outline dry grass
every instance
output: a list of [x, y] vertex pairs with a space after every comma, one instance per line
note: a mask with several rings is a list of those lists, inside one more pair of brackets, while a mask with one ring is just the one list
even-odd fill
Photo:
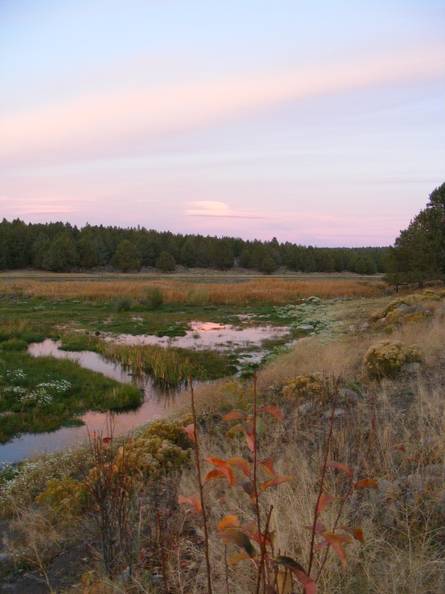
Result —
[[99, 301], [112, 299], [117, 296], [139, 299], [150, 289], [157, 288], [162, 292], [164, 303], [183, 303], [199, 305], [212, 304], [234, 304], [238, 305], [266, 303], [273, 304], [285, 304], [314, 295], [323, 298], [346, 297], [369, 297], [382, 294], [385, 286], [383, 282], [374, 280], [329, 278], [316, 278], [305, 280], [288, 280], [269, 278], [239, 282], [216, 283], [208, 282], [193, 283], [170, 279], [169, 280], [137, 281], [116, 280], [108, 281], [88, 281], [68, 280], [64, 277], [63, 281], [50, 282], [31, 280], [2, 281], [1, 290], [2, 294], [23, 294], [27, 296], [60, 299], [80, 298]]
[[[265, 396], [275, 402], [280, 399], [278, 387], [296, 375], [318, 372], [344, 377], [347, 382], [358, 382], [362, 396], [335, 424], [332, 459], [349, 464], [362, 476], [369, 476], [379, 480], [379, 490], [356, 494], [345, 507], [345, 524], [362, 527], [366, 536], [363, 545], [355, 542], [347, 546], [348, 565], [344, 570], [332, 553], [319, 583], [319, 594], [431, 594], [445, 591], [445, 564], [443, 550], [445, 507], [445, 402], [443, 398], [445, 328], [441, 308], [431, 320], [405, 326], [391, 336], [396, 340], [418, 345], [424, 354], [424, 365], [420, 372], [381, 382], [369, 381], [363, 373], [363, 355], [370, 344], [382, 337], [377, 335], [350, 337], [340, 342], [323, 344], [314, 338], [299, 341], [295, 351], [280, 358], [260, 373], [259, 381]], [[261, 457], [273, 456], [279, 474], [293, 475], [294, 481], [267, 492], [263, 510], [274, 505], [273, 526], [276, 550], [306, 564], [314, 500], [323, 453], [323, 435], [326, 429], [326, 411], [321, 404], [309, 413], [301, 413], [298, 400], [293, 404], [282, 400], [287, 413], [284, 427], [272, 423], [261, 446]], [[240, 488], [229, 489], [223, 484], [209, 487], [208, 496], [211, 525], [215, 526], [224, 513], [234, 513], [246, 522], [253, 520], [253, 512], [245, 495]], [[198, 395], [199, 408], [210, 419], [219, 409], [239, 405], [243, 389], [233, 383], [222, 383], [212, 392], [205, 386]], [[216, 430], [202, 433], [203, 458], [211, 454], [225, 459], [237, 454], [247, 455], [243, 441], [227, 439], [219, 424]], [[229, 569], [231, 594], [254, 592], [254, 574], [245, 563]], [[224, 592], [224, 548], [215, 532], [211, 540], [216, 591]], [[190, 592], [202, 593], [205, 575], [201, 550], [195, 552], [200, 571], [190, 582]], [[196, 489], [191, 472], [183, 477], [181, 492], [190, 493]], [[331, 476], [327, 491], [332, 495], [340, 495], [338, 480]], [[334, 509], [328, 509], [322, 520], [329, 526], [334, 520]]]

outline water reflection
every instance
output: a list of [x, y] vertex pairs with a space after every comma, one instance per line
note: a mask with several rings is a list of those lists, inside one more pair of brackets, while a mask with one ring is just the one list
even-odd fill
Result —
[[133, 346], [140, 345], [149, 345], [172, 346], [189, 349], [206, 350], [210, 349], [222, 351], [238, 348], [249, 348], [253, 345], [259, 346], [266, 340], [282, 338], [289, 334], [289, 328], [268, 325], [239, 327], [228, 324], [209, 322], [192, 321], [189, 325], [189, 329], [184, 336], [170, 337], [166, 336], [121, 334], [108, 336], [105, 340]]
[[[136, 378], [122, 368], [120, 364], [108, 361], [99, 354], [87, 351], [77, 352], [69, 352], [60, 350], [58, 342], [48, 339], [42, 342], [30, 345], [29, 351], [32, 356], [50, 356], [60, 359], [68, 359], [77, 362], [83, 367], [102, 374], [108, 377], [123, 383], [133, 383], [139, 386], [144, 392], [144, 400], [140, 407], [134, 410], [113, 414], [115, 435], [124, 434], [139, 426], [152, 420], [164, 417], [173, 404], [177, 393], [173, 392], [166, 393], [155, 386], [149, 377]], [[90, 411], [80, 417], [85, 425], [73, 427], [64, 427], [53, 432], [26, 434], [15, 438], [9, 442], [0, 446], [0, 462], [13, 463], [40, 453], [61, 451], [66, 448], [80, 445], [88, 439], [88, 431], [106, 431], [109, 417], [107, 413]]]

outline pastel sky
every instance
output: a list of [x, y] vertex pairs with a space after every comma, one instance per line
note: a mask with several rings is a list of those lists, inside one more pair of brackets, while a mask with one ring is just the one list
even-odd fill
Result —
[[318, 245], [388, 245], [426, 202], [429, 192], [445, 180], [445, 0], [435, 0], [183, 0], [0, 0], [0, 217], [19, 217], [27, 221], [63, 220], [81, 225], [87, 222], [264, 239], [272, 239]]

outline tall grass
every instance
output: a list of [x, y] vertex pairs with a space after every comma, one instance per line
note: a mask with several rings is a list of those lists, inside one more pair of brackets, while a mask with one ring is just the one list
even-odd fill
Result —
[[232, 374], [235, 370], [228, 357], [222, 354], [211, 351], [193, 351], [177, 348], [164, 348], [156, 345], [138, 346], [128, 346], [102, 342], [97, 345], [97, 350], [107, 358], [118, 362], [130, 370], [136, 375], [148, 374], [159, 385], [165, 388], [175, 388], [186, 382], [190, 375], [201, 380], [209, 380]]
[[80, 298], [101, 301], [112, 299], [118, 295], [122, 298], [144, 299], [148, 291], [157, 289], [163, 302], [197, 305], [215, 305], [228, 304], [241, 305], [265, 303], [274, 304], [283, 304], [314, 295], [324, 298], [345, 297], [374, 296], [381, 294], [385, 285], [381, 281], [337, 278], [327, 279], [290, 280], [270, 278], [252, 280], [241, 282], [214, 283], [210, 282], [194, 283], [175, 280], [134, 281], [130, 282], [122, 280], [102, 281], [86, 281], [68, 280], [64, 277], [63, 281], [47, 282], [31, 280], [18, 280], [13, 283], [4, 282], [1, 289], [4, 294], [22, 294], [26, 296], [59, 299]]

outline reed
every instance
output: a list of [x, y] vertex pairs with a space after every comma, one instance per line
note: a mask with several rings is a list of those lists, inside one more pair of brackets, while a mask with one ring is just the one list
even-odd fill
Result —
[[313, 295], [323, 298], [348, 297], [372, 297], [383, 293], [385, 285], [381, 280], [353, 278], [349, 279], [341, 278], [314, 277], [301, 280], [274, 278], [257, 279], [238, 282], [186, 282], [174, 279], [129, 281], [124, 277], [120, 280], [99, 280], [89, 281], [69, 280], [65, 276], [64, 280], [48, 282], [37, 280], [17, 280], [13, 282], [2, 281], [1, 292], [5, 295], [22, 295], [32, 297], [55, 299], [74, 299], [78, 298], [96, 301], [109, 301], [118, 296], [138, 300], [144, 299], [148, 291], [156, 290], [162, 302], [170, 304], [210, 305], [244, 305], [264, 303], [273, 304], [286, 304]]

